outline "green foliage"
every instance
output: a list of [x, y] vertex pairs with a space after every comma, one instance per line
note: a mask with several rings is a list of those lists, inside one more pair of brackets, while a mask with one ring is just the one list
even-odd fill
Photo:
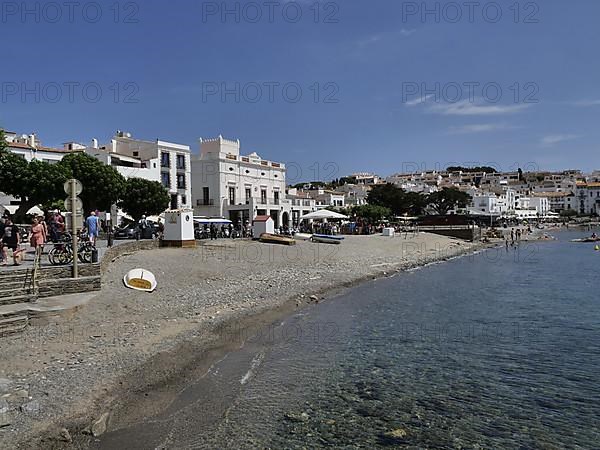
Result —
[[496, 169], [490, 166], [462, 167], [464, 166], [451, 166], [446, 169], [447, 172], [453, 172], [474, 173], [480, 172], [489, 173], [497, 173]]
[[143, 215], [147, 216], [160, 214], [168, 208], [170, 201], [170, 197], [167, 190], [161, 183], [138, 178], [131, 178], [126, 181], [122, 199], [118, 205], [137, 222]]
[[569, 210], [564, 210], [560, 212], [560, 216], [563, 217], [571, 218], [576, 216], [578, 215], [577, 211], [576, 211], [572, 209], [567, 209]]
[[380, 222], [386, 218], [391, 218], [392, 212], [389, 208], [383, 206], [366, 204], [368, 205], [363, 205], [355, 206], [351, 208], [351, 214], [361, 218], [372, 224]]
[[80, 196], [86, 212], [97, 210], [106, 211], [121, 198], [125, 185], [125, 178], [117, 171], [113, 167], [106, 165], [92, 156], [82, 153], [70, 153], [63, 158], [59, 165], [65, 169], [69, 178], [74, 178], [80, 181], [83, 185], [83, 191]]
[[0, 144], [0, 185], [4, 193], [20, 199], [21, 203], [15, 215], [19, 217], [24, 217], [27, 211], [33, 206], [44, 205], [60, 200], [64, 196], [63, 185], [67, 178], [67, 173], [60, 165], [36, 160], [29, 163], [22, 157], [6, 150], [6, 145], [2, 136], [2, 144]]
[[469, 204], [471, 199], [470, 195], [457, 189], [451, 188], [444, 188], [441, 190], [430, 194], [427, 198], [428, 205], [432, 207], [435, 212], [440, 215], [446, 215], [451, 210], [457, 208], [464, 208]]
[[406, 214], [413, 215], [421, 215], [426, 204], [426, 197], [421, 194], [407, 192], [391, 184], [375, 185], [369, 193], [367, 197], [367, 202], [372, 205], [388, 208], [393, 214], [398, 216]]

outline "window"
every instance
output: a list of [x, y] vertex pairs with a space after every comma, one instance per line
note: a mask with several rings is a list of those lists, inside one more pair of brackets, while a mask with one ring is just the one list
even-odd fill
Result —
[[166, 152], [162, 152], [161, 155], [161, 167], [168, 168], [170, 168], [170, 154]]
[[261, 204], [266, 204], [267, 202], [267, 190], [265, 189], [261, 189]]
[[187, 203], [187, 198], [186, 196], [182, 196], [181, 199], [181, 201], [182, 205], [186, 205]]
[[177, 155], [177, 169], [180, 170], [185, 170], [186, 167], [185, 162], [185, 155]]
[[185, 174], [178, 174], [177, 177], [177, 189], [186, 189], [186, 179]]
[[209, 203], [209, 187], [204, 187], [202, 188], [203, 192], [203, 203], [204, 205], [208, 205]]
[[235, 205], [235, 187], [229, 187], [229, 204], [231, 205]]
[[162, 185], [168, 188], [170, 187], [170, 178], [169, 173], [165, 172], [163, 173], [161, 173], [161, 181]]
[[133, 154], [134, 157], [138, 157], [139, 156], [139, 152], [138, 151], [134, 151]]
[[280, 192], [276, 191], [274, 193], [274, 204], [277, 205], [279, 204], [279, 193]]
[[172, 194], [174, 195], [171, 195], [171, 204], [170, 206], [172, 210], [173, 210], [177, 209], [178, 205], [178, 197], [176, 194]]
[[251, 188], [246, 188], [245, 190], [246, 204], [249, 204], [251, 200]]

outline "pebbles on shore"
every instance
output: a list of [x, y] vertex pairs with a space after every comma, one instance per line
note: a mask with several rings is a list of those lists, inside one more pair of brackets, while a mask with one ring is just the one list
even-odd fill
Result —
[[[113, 262], [103, 279], [103, 288], [99, 295], [84, 308], [76, 312], [72, 320], [29, 328], [23, 334], [2, 338], [0, 378], [0, 448], [10, 448], [41, 431], [41, 424], [64, 426], [74, 417], [77, 423], [94, 423], [91, 430], [94, 435], [107, 432], [109, 413], [99, 414], [98, 408], [106, 408], [111, 389], [124, 383], [144, 383], [143, 377], [124, 381], [123, 377], [157, 354], [170, 351], [180, 343], [192, 340], [208, 341], [222, 338], [225, 331], [215, 328], [250, 314], [269, 310], [290, 301], [297, 306], [322, 301], [324, 292], [364, 280], [395, 273], [435, 261], [451, 258], [474, 248], [474, 244], [459, 242], [451, 238], [420, 233], [412, 239], [350, 236], [339, 247], [300, 241], [294, 248], [244, 241], [221, 240], [215, 243], [203, 242], [197, 249], [162, 249], [136, 253]], [[158, 289], [150, 294], [125, 289], [121, 281], [123, 274], [135, 267], [144, 267], [157, 275]], [[71, 432], [63, 433], [63, 441], [69, 443], [75, 428], [68, 426]], [[87, 415], [95, 412], [96, 421]]]

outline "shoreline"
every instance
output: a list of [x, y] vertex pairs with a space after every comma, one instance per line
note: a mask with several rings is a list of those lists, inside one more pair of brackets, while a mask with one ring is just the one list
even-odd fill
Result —
[[[28, 448], [46, 447], [57, 448], [73, 448], [70, 439], [79, 446], [89, 445], [95, 439], [87, 433], [92, 423], [105, 414], [109, 414], [108, 429], [119, 428], [145, 418], [167, 406], [173, 392], [185, 386], [186, 382], [206, 370], [222, 356], [243, 346], [243, 342], [233, 340], [224, 331], [233, 326], [243, 330], [259, 329], [310, 305], [336, 296], [364, 282], [379, 278], [391, 276], [478, 252], [490, 247], [498, 247], [497, 243], [488, 244], [468, 243], [451, 238], [422, 234], [423, 240], [399, 240], [403, 245], [426, 244], [422, 249], [406, 258], [398, 258], [388, 254], [381, 263], [370, 265], [368, 270], [345, 277], [333, 277], [310, 292], [299, 286], [291, 289], [288, 296], [270, 304], [251, 305], [223, 314], [219, 312], [192, 323], [196, 326], [179, 328], [175, 326], [170, 335], [157, 340], [151, 338], [150, 343], [155, 342], [159, 345], [128, 367], [124, 366], [112, 380], [106, 381], [96, 378], [94, 383], [88, 387], [88, 395], [70, 405], [69, 412], [65, 415], [58, 414], [38, 423], [26, 436], [12, 435], [16, 439], [6, 441], [6, 445]], [[146, 256], [142, 254], [126, 256], [120, 264]], [[110, 359], [128, 359], [128, 352], [124, 350], [122, 355], [112, 354]], [[111, 274], [107, 274], [110, 289], [115, 288]], [[229, 244], [217, 241], [215, 247]], [[371, 244], [367, 237], [360, 244]], [[266, 248], [283, 248], [260, 244]], [[0, 430], [0, 443], [5, 438]], [[106, 293], [104, 288], [99, 297]], [[69, 430], [66, 438], [64, 429]]]

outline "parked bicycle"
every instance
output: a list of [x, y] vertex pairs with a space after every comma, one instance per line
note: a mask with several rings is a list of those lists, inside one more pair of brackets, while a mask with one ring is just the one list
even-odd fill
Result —
[[[53, 265], [67, 265], [72, 263], [73, 259], [73, 251], [72, 238], [70, 234], [66, 233], [62, 237], [62, 241], [54, 244], [53, 248], [48, 252], [48, 260]], [[78, 243], [78, 260], [83, 263], [92, 263], [92, 254], [95, 249], [94, 245], [84, 238]]]

